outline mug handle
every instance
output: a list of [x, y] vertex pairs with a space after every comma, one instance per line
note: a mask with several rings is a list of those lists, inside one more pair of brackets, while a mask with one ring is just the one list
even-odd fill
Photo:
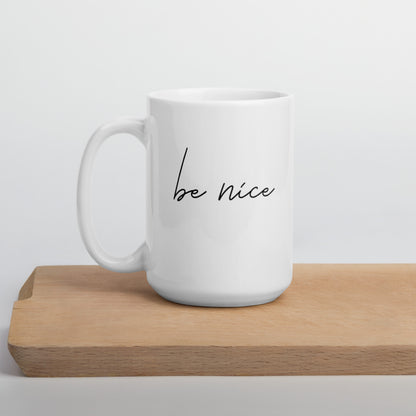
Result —
[[78, 222], [81, 235], [84, 243], [91, 257], [101, 266], [107, 269], [117, 272], [132, 272], [146, 270], [146, 262], [148, 255], [148, 247], [144, 241], [139, 248], [129, 255], [125, 257], [115, 257], [105, 251], [99, 243], [92, 225], [91, 204], [91, 195], [90, 191], [92, 179], [92, 174], [93, 164], [98, 150], [105, 140], [113, 135], [121, 133], [127, 133], [136, 137], [143, 145], [146, 148], [147, 143], [146, 124], [145, 120], [136, 119], [131, 117], [122, 118], [99, 127], [94, 133], [90, 139], [84, 152], [81, 163], [78, 180], [77, 201]]

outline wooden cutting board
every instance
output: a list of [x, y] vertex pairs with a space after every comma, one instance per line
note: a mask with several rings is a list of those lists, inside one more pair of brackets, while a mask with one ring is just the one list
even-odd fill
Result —
[[371, 374], [416, 374], [416, 264], [367, 264], [363, 265], [319, 264], [296, 264], [294, 268], [294, 280], [289, 289], [277, 300], [269, 304], [240, 308], [210, 308], [186, 306], [169, 302], [157, 295], [146, 282], [145, 273], [119, 274], [107, 271], [97, 266], [49, 266], [36, 268], [20, 291], [19, 299], [14, 305], [9, 334], [9, 350], [24, 373], [29, 376], [242, 375], [312, 375]]

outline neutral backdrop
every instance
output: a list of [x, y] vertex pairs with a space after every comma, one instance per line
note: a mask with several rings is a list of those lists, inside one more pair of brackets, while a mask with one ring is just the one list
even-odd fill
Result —
[[[109, 413], [136, 414], [140, 409], [148, 414], [206, 414], [237, 411], [244, 415], [282, 409], [289, 413], [345, 414], [371, 411], [383, 414], [415, 412], [414, 395], [416, 381], [415, 377], [181, 378], [36, 380], [23, 378], [6, 350], [10, 311], [21, 285], [37, 264], [92, 264], [81, 242], [76, 220], [76, 182], [81, 155], [91, 133], [99, 125], [121, 115], [145, 116], [147, 92], [157, 89], [187, 87], [240, 87], [274, 89], [295, 94], [296, 104], [294, 250], [296, 262], [416, 262], [416, 133], [415, 112], [416, 80], [414, 1], [351, 0], [347, 1], [185, 0], [39, 1], [3, 0], [0, 5], [0, 214], [0, 414], [20, 414], [24, 409], [55, 414]], [[95, 168], [94, 207], [96, 226], [104, 246], [115, 254], [125, 254], [135, 248], [144, 235], [144, 151], [134, 138], [121, 135], [104, 144]]]

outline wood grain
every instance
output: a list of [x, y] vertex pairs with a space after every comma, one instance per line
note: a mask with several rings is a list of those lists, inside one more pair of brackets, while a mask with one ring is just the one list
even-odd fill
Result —
[[295, 264], [293, 283], [280, 298], [270, 304], [241, 308], [209, 308], [180, 305], [165, 300], [155, 293], [147, 283], [144, 273], [118, 274], [93, 266], [46, 266], [36, 268], [20, 291], [19, 300], [14, 304], [9, 335], [9, 351], [27, 376], [122, 376], [145, 375], [293, 375], [342, 374], [416, 374], [416, 264]]

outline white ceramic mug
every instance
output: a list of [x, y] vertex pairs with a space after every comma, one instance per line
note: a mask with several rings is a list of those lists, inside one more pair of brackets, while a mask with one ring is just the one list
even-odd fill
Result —
[[[292, 171], [293, 167], [292, 96], [278, 92], [238, 89], [208, 89], [169, 90], [154, 92], [148, 95], [149, 115], [144, 119], [125, 118], [102, 126], [92, 136], [85, 151], [80, 168], [78, 187], [78, 217], [82, 237], [89, 253], [102, 267], [119, 272], [147, 271], [147, 281], [157, 293], [168, 300], [189, 305], [232, 307], [267, 303], [277, 298], [289, 285], [292, 279]], [[90, 189], [92, 167], [98, 148], [108, 137], [118, 133], [129, 133], [137, 137], [147, 151], [147, 220], [145, 241], [134, 253], [122, 258], [115, 257], [104, 251], [98, 242], [91, 224]]]

